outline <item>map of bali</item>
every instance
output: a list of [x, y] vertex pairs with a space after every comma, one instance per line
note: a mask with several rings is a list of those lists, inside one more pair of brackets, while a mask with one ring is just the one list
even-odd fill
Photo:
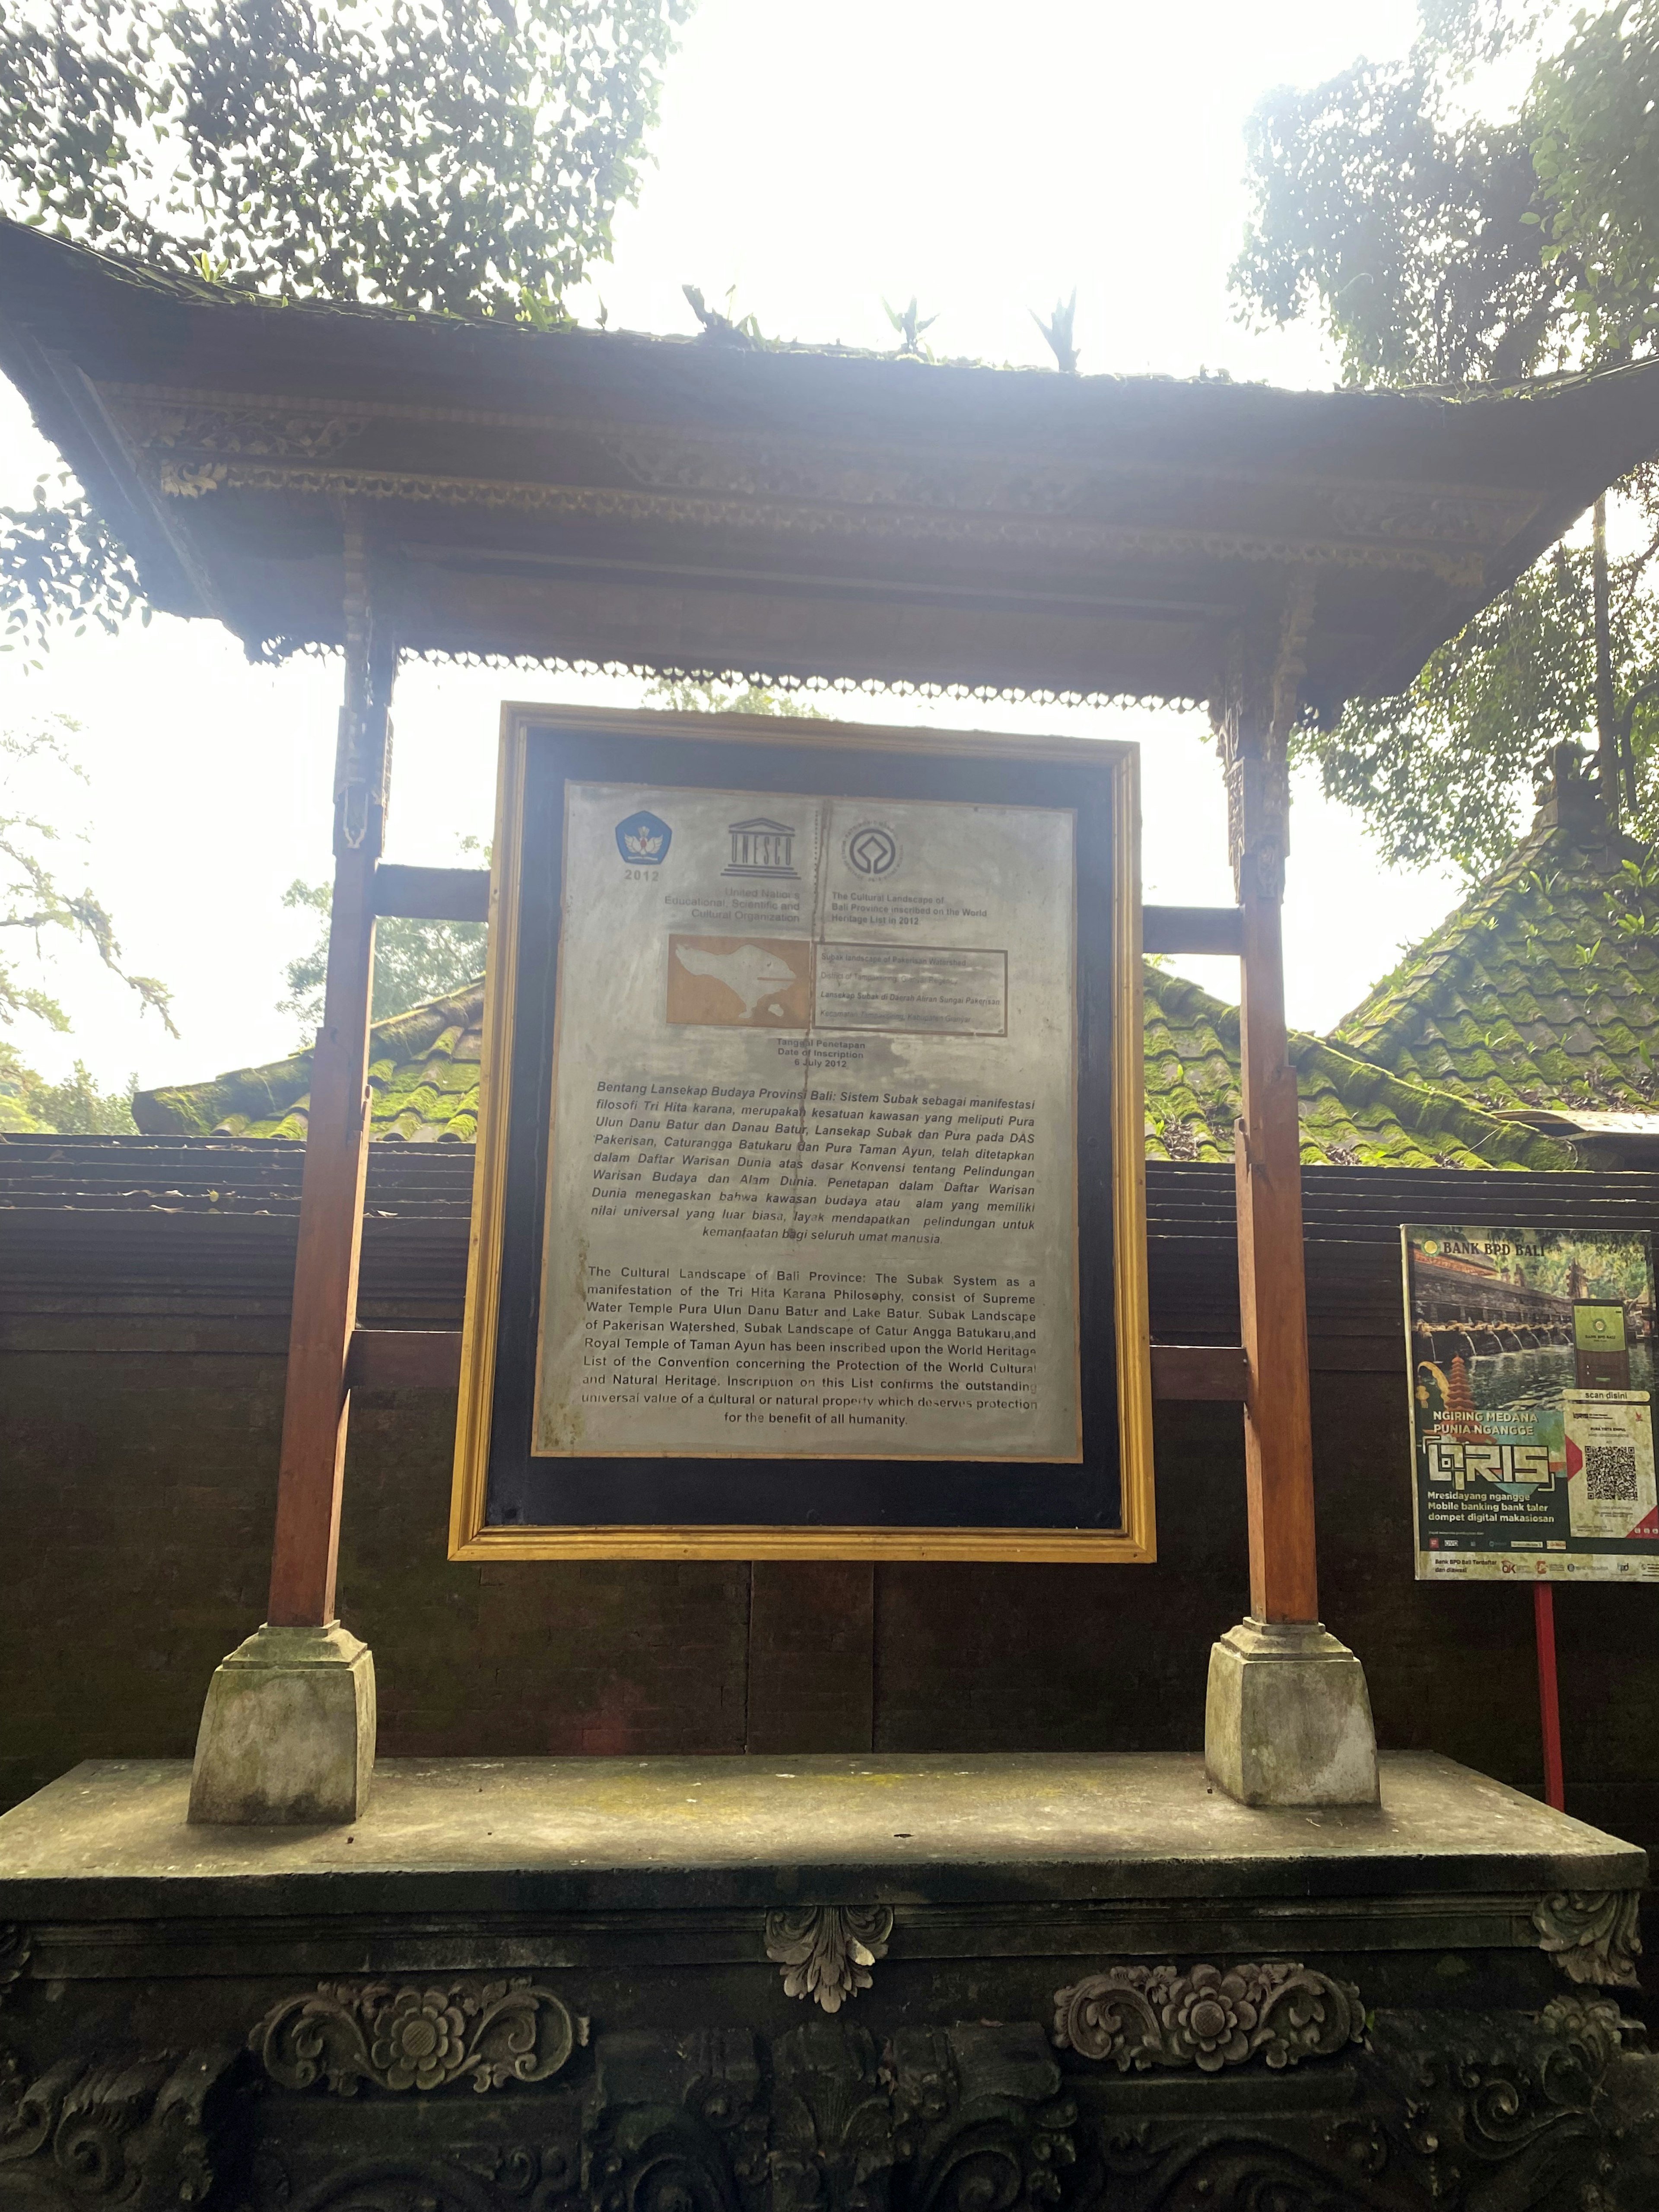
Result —
[[811, 1014], [810, 980], [812, 946], [807, 942], [708, 937], [671, 936], [667, 1019], [672, 1023], [711, 1024], [762, 1023], [805, 1029]]
[[862, 1457], [1079, 1462], [1083, 1449], [1078, 1325], [1074, 816], [1067, 809], [576, 783], [568, 784], [547, 1212], [532, 1448], [538, 1456]]
[[1516, 1574], [1562, 1579], [1659, 1578], [1659, 1495], [1656, 1492], [1652, 1410], [1655, 1303], [1650, 1244], [1647, 1235], [1467, 1227], [1408, 1227], [1402, 1231], [1411, 1370], [1417, 1572], [1421, 1579], [1486, 1578]]

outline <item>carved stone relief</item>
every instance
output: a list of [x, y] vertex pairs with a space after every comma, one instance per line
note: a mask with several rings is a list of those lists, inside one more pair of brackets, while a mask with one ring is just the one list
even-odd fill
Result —
[[27, 1966], [32, 1947], [29, 1932], [19, 1924], [0, 1923], [0, 2008], [3, 2008], [9, 1995], [23, 1976]]
[[1077, 2104], [1062, 2094], [1062, 2077], [1037, 2026], [1032, 2023], [902, 2031], [888, 2044], [882, 2065], [894, 2110], [896, 2155], [910, 2169], [906, 2202], [921, 2212], [944, 2206], [1028, 2212], [1066, 2195], [1076, 2162]]
[[[1036, 2021], [900, 2028], [884, 2044], [848, 2020], [811, 2020], [768, 2043], [748, 2027], [599, 2035], [588, 2061], [552, 2079], [514, 2076], [489, 2100], [455, 2093], [465, 2074], [412, 2097], [358, 2072], [349, 2102], [314, 2091], [286, 2085], [234, 2049], [68, 2058], [26, 2087], [0, 2058], [0, 2203], [60, 2212], [103, 2203], [145, 2212], [205, 2203], [235, 2212], [1042, 2212], [1050, 2205], [1088, 2212], [1650, 2212], [1659, 2153], [1659, 2064], [1610, 1996], [1563, 1995], [1540, 2013], [1382, 2013], [1360, 2043], [1352, 1990], [1309, 1969], [1106, 1969], [1061, 1995], [1079, 2057], [1117, 2058], [1117, 2075], [1062, 2068]], [[1267, 2057], [1249, 2082], [1231, 2035], [1252, 2036], [1283, 2005], [1302, 2057], [1337, 2060], [1291, 2086]], [[354, 1990], [354, 2021], [434, 2017], [367, 1992]], [[1138, 2029], [1130, 2043], [1087, 2004], [1125, 2004]], [[1117, 2052], [1153, 2044], [1148, 2085]], [[1109, 1984], [1110, 2001], [1079, 1994]]]
[[896, 2159], [893, 2111], [887, 2084], [880, 2076], [876, 2046], [866, 2031], [844, 2023], [826, 2021], [811, 2023], [777, 2039], [773, 2052], [775, 2082], [770, 2157], [771, 2201], [777, 2212], [807, 2212], [807, 2208], [827, 2207], [830, 2212], [859, 2212], [887, 2201], [888, 2179]]
[[1056, 1993], [1053, 2040], [1036, 2021], [904, 2025], [882, 2040], [850, 2019], [816, 2015], [770, 2040], [747, 2027], [599, 2033], [589, 2045], [567, 2002], [533, 1978], [332, 1982], [269, 2008], [246, 2044], [184, 2052], [89, 2050], [29, 2075], [0, 2050], [0, 2208], [59, 2212], [104, 2203], [143, 2212], [210, 2203], [219, 2212], [1650, 2212], [1659, 2201], [1659, 2064], [1614, 1998], [1583, 1988], [1556, 1998], [1540, 2014], [1389, 2010], [1365, 2021], [1352, 1986], [1302, 1964], [1110, 1966]]
[[885, 1955], [893, 1925], [893, 1911], [884, 1906], [808, 1905], [768, 1912], [764, 1938], [767, 1958], [782, 1966], [784, 1994], [797, 1998], [810, 1996], [827, 2013], [836, 2013], [843, 2002], [872, 1986], [871, 1968]]
[[1203, 1963], [1184, 1972], [1173, 1966], [1114, 1967], [1056, 1992], [1053, 2039], [1057, 2047], [1115, 2064], [1119, 2071], [1193, 2067], [1214, 2073], [1260, 2057], [1271, 2069], [1295, 2066], [1305, 2059], [1331, 2057], [1364, 2037], [1364, 2014], [1357, 1989], [1297, 1963], [1265, 1963], [1223, 1968]]
[[0, 2054], [0, 2205], [111, 2201], [137, 2212], [200, 2203], [208, 2197], [215, 2178], [216, 2094], [237, 2056], [233, 2046], [183, 2053], [110, 2052], [68, 2057], [26, 2086], [15, 2062]]
[[1556, 1964], [1573, 1982], [1633, 1987], [1639, 1985], [1635, 1960], [1642, 1949], [1638, 1930], [1639, 1893], [1632, 1890], [1611, 1892], [1571, 1891], [1553, 1893], [1539, 1900], [1531, 1916], [1542, 1948]]
[[431, 2091], [465, 2078], [481, 2094], [511, 2082], [542, 2081], [560, 2070], [589, 2032], [586, 2019], [572, 2014], [555, 1994], [522, 1977], [509, 1980], [465, 1979], [439, 1987], [328, 1982], [275, 2005], [250, 2033], [249, 2045], [272, 2079], [288, 2089], [307, 2089], [320, 2080], [333, 2095], [351, 2096], [364, 2081], [390, 2091]]

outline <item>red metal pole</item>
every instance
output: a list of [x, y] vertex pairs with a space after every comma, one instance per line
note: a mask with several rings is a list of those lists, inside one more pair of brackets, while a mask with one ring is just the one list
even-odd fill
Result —
[[1553, 1585], [1545, 1579], [1534, 1584], [1534, 1620], [1546, 1800], [1555, 1809], [1565, 1809], [1564, 1777], [1561, 1750]]

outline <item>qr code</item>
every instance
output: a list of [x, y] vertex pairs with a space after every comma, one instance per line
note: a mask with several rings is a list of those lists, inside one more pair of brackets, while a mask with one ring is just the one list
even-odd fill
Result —
[[1616, 1446], [1589, 1446], [1584, 1453], [1584, 1475], [1587, 1500], [1636, 1503], [1638, 1498], [1637, 1451], [1632, 1445]]

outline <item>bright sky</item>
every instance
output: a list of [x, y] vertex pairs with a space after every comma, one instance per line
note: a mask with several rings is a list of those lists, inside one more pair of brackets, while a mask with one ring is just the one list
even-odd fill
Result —
[[[574, 304], [587, 320], [603, 299], [612, 326], [681, 332], [694, 326], [679, 286], [691, 281], [780, 337], [890, 345], [882, 301], [919, 297], [941, 352], [1031, 364], [1049, 357], [1029, 316], [1077, 287], [1084, 370], [1194, 374], [1202, 366], [1294, 386], [1329, 385], [1334, 369], [1313, 334], [1253, 336], [1233, 321], [1224, 278], [1244, 221], [1243, 122], [1265, 89], [1404, 51], [1414, 17], [1407, 0], [1194, 0], [1174, 13], [1106, 0], [1029, 0], [1018, 12], [969, 0], [703, 0], [672, 65], [640, 205], [618, 220], [615, 262]], [[172, 985], [181, 1038], [173, 1042], [82, 954], [55, 962], [46, 979], [75, 1017], [67, 1039], [26, 1024], [15, 1034], [35, 1064], [55, 1076], [79, 1054], [105, 1083], [183, 1081], [279, 1055], [295, 1043], [292, 1020], [276, 1012], [285, 962], [310, 940], [307, 918], [280, 908], [288, 883], [326, 875], [338, 662], [255, 670], [214, 626], [163, 619], [116, 640], [64, 638], [38, 672], [0, 659], [0, 726], [69, 714], [90, 781], [78, 803], [88, 843], [65, 854], [65, 873], [88, 877], [113, 911], [130, 964]], [[1297, 793], [1285, 925], [1289, 1012], [1302, 1027], [1327, 1027], [1454, 902], [1455, 878], [1382, 871], [1355, 821], [1304, 787]], [[489, 835], [498, 707], [503, 696], [633, 705], [636, 684], [412, 665], [398, 679], [391, 858], [446, 863], [461, 835]], [[863, 718], [1134, 738], [1143, 742], [1146, 896], [1185, 904], [1230, 899], [1221, 780], [1200, 720], [1114, 710], [1003, 709], [867, 700], [849, 709]], [[23, 501], [49, 456], [10, 388], [0, 386], [0, 504]], [[1229, 963], [1178, 963], [1218, 991], [1235, 991]]]

